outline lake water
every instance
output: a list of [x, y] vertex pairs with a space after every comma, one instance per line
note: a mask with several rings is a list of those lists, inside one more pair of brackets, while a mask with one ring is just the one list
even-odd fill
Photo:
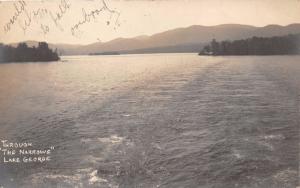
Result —
[[157, 54], [151, 55], [100, 56], [74, 56], [62, 57], [62, 62], [46, 63], [22, 63], [0, 64], [0, 139], [15, 142], [30, 142], [37, 148], [55, 147], [51, 155], [51, 161], [46, 163], [7, 164], [0, 160], [0, 187], [50, 187], [159, 188], [296, 188], [299, 180], [299, 136], [300, 56], [285, 56], [201, 57], [194, 54]]

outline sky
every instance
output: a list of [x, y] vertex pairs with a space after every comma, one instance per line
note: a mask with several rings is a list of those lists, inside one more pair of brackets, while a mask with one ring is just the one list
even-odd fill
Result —
[[150, 35], [172, 29], [194, 25], [202, 25], [209, 26], [223, 24], [233, 23], [259, 26], [263, 26], [271, 24], [286, 25], [294, 23], [300, 23], [300, 0], [50, 0], [35, 0], [25, 1], [1, 1], [0, 6], [0, 43], [10, 43], [28, 40], [46, 41], [53, 43], [82, 44], [87, 44], [97, 42], [104, 42], [115, 39], [120, 37], [127, 38], [143, 35]]

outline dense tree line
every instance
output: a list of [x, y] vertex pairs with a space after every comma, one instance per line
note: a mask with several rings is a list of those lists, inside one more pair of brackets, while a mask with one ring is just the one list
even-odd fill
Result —
[[49, 61], [55, 61], [59, 60], [59, 57], [56, 51], [51, 51], [53, 50], [49, 49], [48, 44], [45, 42], [39, 42], [37, 47], [33, 46], [34, 47], [28, 47], [26, 43], [19, 43], [17, 47], [14, 47], [6, 45], [0, 44], [0, 62], [31, 62], [44, 61], [42, 62]]
[[279, 36], [267, 38], [263, 37], [253, 37], [245, 40], [225, 41], [217, 42], [214, 38], [209, 45], [205, 46], [199, 54], [202, 55], [279, 55], [296, 54], [300, 54], [300, 34], [295, 35]]

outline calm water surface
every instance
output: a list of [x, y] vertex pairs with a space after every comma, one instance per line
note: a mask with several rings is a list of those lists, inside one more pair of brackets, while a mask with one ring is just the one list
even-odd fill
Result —
[[18, 142], [31, 142], [38, 148], [55, 147], [50, 162], [42, 164], [4, 164], [0, 161], [0, 187], [52, 187], [155, 188], [286, 188], [296, 188], [299, 180], [299, 105], [300, 83], [300, 56], [230, 57], [202, 57], [192, 54], [158, 54], [152, 55], [101, 56], [89, 56], [63, 57], [63, 62], [47, 63], [24, 63], [0, 64], [0, 139]]

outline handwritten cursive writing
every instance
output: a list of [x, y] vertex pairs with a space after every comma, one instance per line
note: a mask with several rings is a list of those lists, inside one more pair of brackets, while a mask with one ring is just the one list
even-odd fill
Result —
[[31, 12], [28, 12], [25, 8], [24, 13], [25, 11], [25, 15], [26, 17], [22, 20], [23, 21], [19, 20], [19, 24], [23, 31], [25, 33], [28, 28], [31, 24], [32, 20], [32, 16]]
[[113, 10], [109, 9], [104, 0], [102, 0], [102, 4], [103, 4], [101, 8], [99, 9], [95, 9], [87, 13], [85, 9], [83, 7], [82, 9], [82, 13], [83, 19], [79, 21], [71, 27], [71, 32], [74, 37], [76, 31], [77, 30], [83, 25], [87, 23], [91, 22], [91, 18], [96, 19], [96, 15], [97, 16], [104, 11], [107, 11], [111, 13], [117, 13], [119, 16], [119, 13]]
[[40, 18], [43, 17], [48, 14], [48, 9], [44, 8], [38, 8], [37, 10], [33, 10], [32, 13], [33, 13], [33, 17], [37, 18], [39, 15]]
[[14, 15], [10, 18], [9, 22], [5, 24], [4, 29], [5, 33], [6, 33], [11, 30], [11, 26], [15, 24], [16, 21], [22, 12], [26, 11], [25, 10], [26, 5], [27, 5], [25, 1], [21, 0], [23, 1], [19, 1], [16, 3], [14, 3], [14, 6], [15, 10]]
[[47, 35], [45, 34], [49, 33], [50, 29], [48, 25], [41, 24], [40, 27], [41, 28], [44, 35]]
[[13, 3], [14, 9], [13, 15], [6, 23], [3, 28], [6, 34], [13, 29], [12, 25], [18, 25], [25, 35], [29, 29], [39, 29], [45, 37], [51, 30], [53, 25], [59, 29], [60, 31], [64, 31], [65, 27], [67, 28], [67, 31], [71, 31], [71, 33], [74, 37], [78, 33], [80, 28], [84, 25], [97, 19], [100, 14], [108, 13], [108, 20], [104, 20], [107, 25], [113, 25], [112, 18], [115, 22], [114, 28], [119, 25], [117, 24], [120, 14], [120, 13], [115, 10], [109, 8], [104, 0], [99, 0], [100, 6], [88, 11], [86, 7], [81, 7], [81, 14], [79, 19], [75, 20], [75, 24], [71, 23], [73, 24], [67, 26], [62, 23], [63, 19], [67, 16], [68, 12], [72, 11], [72, 1], [68, 0], [59, 0], [55, 6], [55, 7], [51, 6], [51, 9], [42, 4], [42, 6], [35, 8], [31, 7], [29, 3], [25, 0], [19, 0]]
[[66, 13], [69, 8], [70, 8], [71, 4], [66, 1], [68, 0], [61, 0], [60, 4], [58, 5], [59, 9], [59, 11], [54, 14], [51, 12], [50, 11], [50, 16], [53, 21], [58, 28], [62, 30], [63, 30], [58, 21], [60, 21]]

